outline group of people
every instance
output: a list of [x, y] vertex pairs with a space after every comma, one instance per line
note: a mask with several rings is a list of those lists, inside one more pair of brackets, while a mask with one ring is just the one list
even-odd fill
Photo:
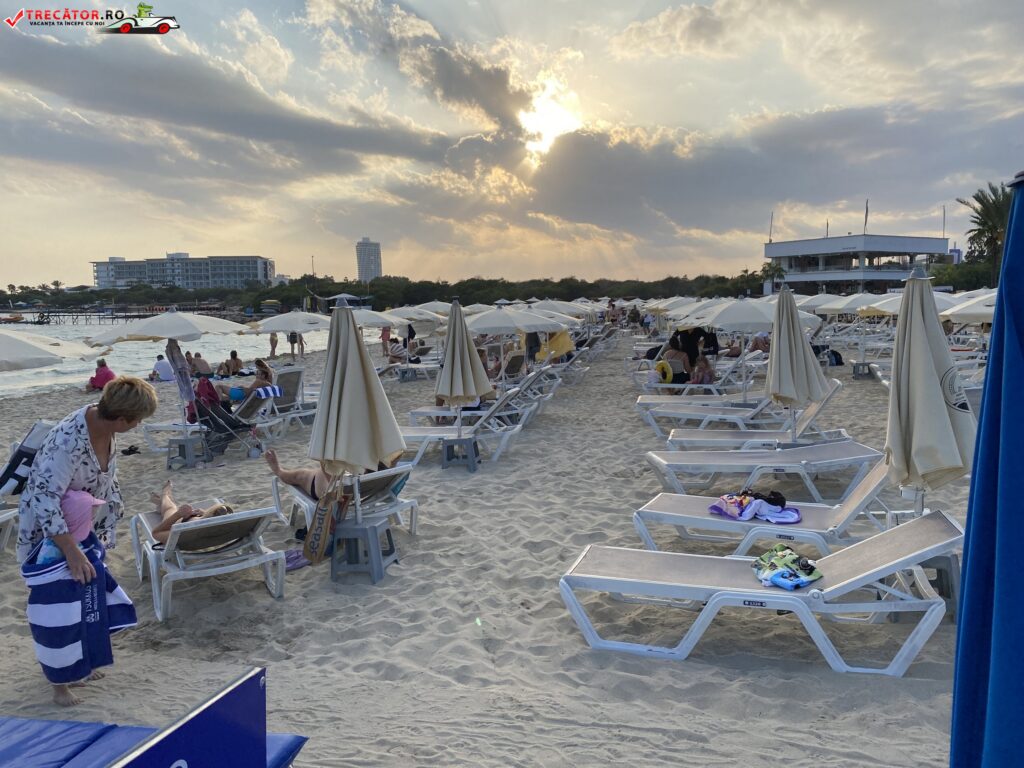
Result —
[[[290, 345], [290, 354], [293, 361], [296, 359], [296, 347], [300, 357], [305, 357], [305, 343], [303, 335], [295, 331], [287, 332], [287, 340]], [[269, 359], [277, 359], [277, 350], [279, 339], [277, 332], [270, 332], [269, 339], [270, 350]]]
[[672, 371], [672, 383], [712, 384], [715, 380], [715, 368], [708, 357], [719, 354], [717, 335], [700, 328], [689, 329], [677, 330], [670, 338], [662, 359], [668, 363]]
[[[52, 428], [35, 455], [20, 498], [17, 555], [25, 573], [42, 574], [35, 580], [49, 590], [56, 578], [86, 586], [95, 581], [99, 588], [109, 591], [113, 579], [104, 566], [106, 549], [116, 547], [119, 521], [124, 517], [124, 504], [117, 476], [116, 437], [135, 428], [157, 411], [158, 395], [151, 383], [137, 377], [115, 376], [106, 382], [97, 402], [75, 410]], [[232, 513], [232, 507], [221, 503], [205, 509], [175, 502], [169, 480], [152, 499], [162, 520], [152, 531], [158, 541], [165, 542], [175, 524]], [[97, 680], [103, 677], [94, 660], [84, 666], [91, 667], [78, 678], [67, 679], [69, 673], [53, 668], [52, 655], [40, 652], [39, 659], [56, 703], [67, 707], [80, 702], [73, 689], [84, 682]], [[316, 500], [334, 480], [321, 467], [290, 470], [282, 467], [271, 450], [265, 455], [271, 473], [296, 486]], [[111, 633], [135, 624], [134, 611], [126, 594], [117, 604], [129, 607], [132, 621], [102, 628]], [[30, 613], [28, 619], [34, 631], [52, 632], [54, 627]], [[77, 620], [81, 623], [97, 620], [83, 611]], [[272, 375], [263, 360], [256, 363], [266, 376]]]

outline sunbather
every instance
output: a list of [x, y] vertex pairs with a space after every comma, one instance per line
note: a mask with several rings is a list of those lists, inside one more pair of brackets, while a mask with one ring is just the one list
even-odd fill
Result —
[[227, 504], [216, 504], [206, 509], [198, 509], [188, 504], [179, 505], [174, 502], [172, 492], [172, 482], [166, 481], [160, 494], [154, 494], [150, 497], [156, 504], [162, 519], [161, 523], [153, 529], [152, 534], [159, 542], [166, 543], [174, 523], [213, 517], [232, 513], [233, 509]]
[[236, 402], [244, 400], [248, 394], [258, 388], [271, 386], [273, 382], [273, 372], [265, 361], [258, 359], [255, 362], [256, 375], [251, 383], [246, 387], [224, 383], [216, 383], [216, 388], [223, 398]]
[[326, 492], [331, 482], [332, 478], [318, 465], [316, 469], [309, 468], [301, 469], [286, 469], [282, 467], [273, 449], [269, 449], [264, 452], [264, 457], [273, 474], [286, 483], [300, 489], [313, 500], [318, 501], [322, 493]]

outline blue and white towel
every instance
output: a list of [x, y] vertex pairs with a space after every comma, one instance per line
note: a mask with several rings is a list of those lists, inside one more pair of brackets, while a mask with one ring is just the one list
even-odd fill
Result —
[[65, 684], [86, 679], [96, 668], [113, 664], [110, 634], [137, 625], [135, 608], [125, 592], [121, 589], [104, 565], [105, 550], [93, 532], [82, 544], [84, 552], [96, 571], [97, 577], [85, 586], [73, 580], [65, 560], [43, 566], [34, 564], [41, 542], [22, 566], [22, 575], [29, 589], [27, 615], [35, 646], [37, 658], [48, 681], [53, 684]]
[[283, 396], [283, 390], [278, 385], [272, 385], [270, 386], [256, 388], [254, 391], [257, 397], [261, 399], [265, 399]]

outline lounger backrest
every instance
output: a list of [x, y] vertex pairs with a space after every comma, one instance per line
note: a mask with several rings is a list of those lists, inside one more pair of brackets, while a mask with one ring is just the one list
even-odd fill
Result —
[[17, 495], [22, 491], [27, 478], [36, 453], [56, 422], [39, 420], [31, 428], [28, 434], [18, 443], [13, 444], [10, 456], [0, 475], [0, 495], [5, 496]]
[[519, 374], [525, 362], [525, 354], [516, 352], [507, 357], [503, 367], [502, 374], [507, 375], [514, 376]]
[[950, 551], [962, 543], [963, 529], [942, 511], [936, 511], [892, 528], [818, 560], [816, 565], [825, 576], [811, 587], [822, 591], [826, 600], [831, 600], [942, 553]]
[[469, 427], [463, 427], [464, 434], [471, 434], [480, 429], [491, 428], [495, 415], [507, 407], [510, 401], [517, 397], [521, 390], [517, 386], [508, 390], [495, 400], [494, 402], [475, 424]]
[[245, 421], [251, 421], [259, 417], [262, 410], [269, 406], [270, 401], [260, 398], [254, 392], [249, 394], [246, 398], [235, 410], [234, 414], [235, 418]]
[[847, 513], [846, 519], [851, 520], [863, 511], [868, 505], [888, 483], [888, 466], [884, 459], [880, 459], [876, 464], [856, 485], [849, 494], [838, 506]]
[[820, 400], [809, 403], [801, 412], [795, 424], [795, 431], [798, 436], [803, 434], [811, 425], [834, 395], [843, 387], [842, 383], [837, 379], [831, 379], [829, 388]]
[[165, 549], [166, 553], [197, 553], [222, 548], [258, 534], [268, 523], [271, 516], [276, 515], [276, 510], [272, 508], [268, 510], [245, 510], [217, 517], [174, 524], [171, 529]]
[[275, 383], [280, 387], [282, 394], [274, 399], [274, 406], [280, 410], [292, 409], [298, 401], [304, 372], [304, 368], [290, 368], [278, 372]]

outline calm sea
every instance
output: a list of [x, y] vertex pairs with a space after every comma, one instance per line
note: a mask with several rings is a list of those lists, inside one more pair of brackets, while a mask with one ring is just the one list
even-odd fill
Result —
[[[95, 362], [70, 359], [58, 366], [0, 373], [0, 398], [20, 396], [33, 392], [72, 385], [83, 387], [95, 369]], [[249, 365], [254, 358], [269, 355], [269, 335], [222, 335], [208, 334], [197, 341], [180, 343], [182, 351], [200, 352], [213, 366], [227, 358], [230, 351], [235, 350]], [[110, 353], [105, 356], [109, 366], [116, 374], [146, 376], [151, 370], [157, 354], [163, 353], [165, 342], [123, 342], [112, 346]], [[3, 325], [0, 329], [42, 335], [64, 340], [82, 341], [86, 338], [111, 329], [113, 324], [106, 322], [100, 324], [70, 324], [39, 326], [25, 324]], [[327, 330], [303, 333], [307, 351], [325, 350], [328, 338]], [[379, 331], [370, 329], [363, 334], [367, 343], [379, 342]], [[279, 334], [278, 354], [287, 353], [289, 349], [285, 334]]]

